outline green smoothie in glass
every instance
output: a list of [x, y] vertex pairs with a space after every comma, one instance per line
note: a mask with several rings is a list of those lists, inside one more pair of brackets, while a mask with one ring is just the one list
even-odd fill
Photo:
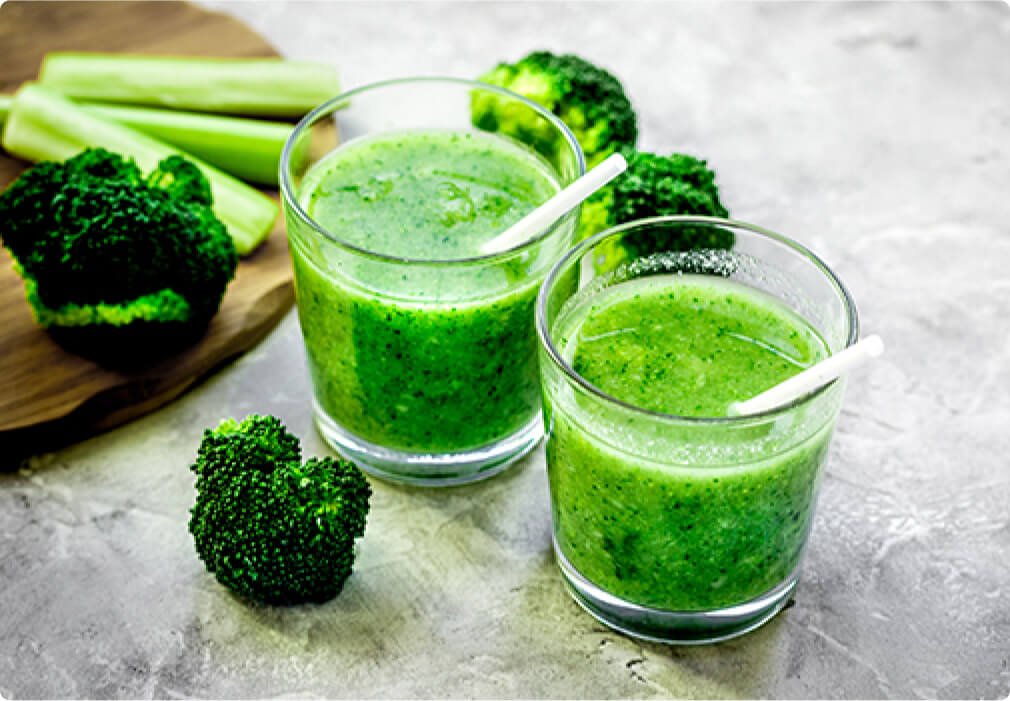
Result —
[[[575, 136], [557, 117], [538, 104], [494, 85], [456, 78], [426, 77], [388, 80], [355, 88], [331, 99], [306, 116], [291, 133], [281, 157], [280, 184], [301, 326], [312, 383], [313, 415], [322, 437], [338, 452], [375, 476], [416, 485], [452, 485], [483, 479], [501, 471], [532, 449], [542, 436], [534, 313], [536, 292], [550, 268], [573, 243], [578, 213], [568, 212], [510, 249], [487, 255], [479, 249], [585, 172], [585, 161]], [[475, 128], [470, 115], [474, 99], [494, 98], [523, 121], [555, 135], [561, 148], [549, 164], [526, 144]]]
[[408, 453], [447, 453], [477, 449], [516, 432], [534, 421], [540, 409], [536, 339], [532, 329], [535, 298], [542, 275], [527, 275], [531, 256], [465, 267], [465, 274], [451, 274], [422, 262], [480, 258], [479, 247], [559, 191], [559, 181], [549, 166], [526, 148], [490, 134], [447, 130], [416, 130], [381, 133], [349, 142], [315, 164], [302, 180], [297, 200], [314, 222], [338, 239], [369, 254], [420, 262], [416, 265], [353, 260], [292, 246], [299, 313], [317, 405], [342, 429], [370, 444]]
[[[810, 524], [818, 470], [828, 445], [829, 429], [791, 450], [779, 453], [773, 440], [750, 454], [746, 464], [691, 466], [662, 465], [665, 450], [658, 449], [655, 461], [631, 455], [597, 437], [592, 425], [578, 425], [569, 408], [555, 401], [553, 430], [547, 445], [558, 544], [570, 564], [603, 590], [641, 605], [667, 610], [694, 611], [717, 609], [747, 601], [774, 588], [797, 568]], [[807, 323], [765, 294], [715, 276], [659, 275], [615, 285], [568, 314], [558, 327], [559, 349], [579, 376], [614, 398], [646, 410], [686, 417], [725, 417], [730, 403], [765, 391], [827, 355], [825, 343]], [[646, 439], [629, 430], [626, 440]], [[723, 437], [731, 449], [734, 435]]]
[[[539, 293], [536, 311], [554, 546], [559, 568], [572, 598], [603, 623], [631, 635], [662, 642], [692, 644], [726, 640], [758, 627], [782, 609], [795, 592], [832, 431], [840, 408], [844, 384], [838, 379], [766, 412], [729, 416], [730, 405], [761, 393], [853, 343], [859, 334], [854, 304], [840, 281], [818, 258], [797, 243], [756, 226], [718, 218], [672, 216], [638, 220], [612, 228], [576, 245], [554, 265]], [[686, 237], [700, 240], [731, 237], [733, 248], [680, 251], [672, 243]]]

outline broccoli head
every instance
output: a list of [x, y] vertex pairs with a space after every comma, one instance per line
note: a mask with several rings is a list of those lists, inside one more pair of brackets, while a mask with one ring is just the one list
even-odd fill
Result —
[[197, 475], [197, 495], [189, 526], [198, 555], [219, 582], [243, 597], [271, 604], [292, 604], [327, 601], [338, 594], [351, 573], [354, 557], [354, 540], [364, 534], [371, 489], [361, 472], [350, 462], [328, 458], [301, 461], [299, 441], [275, 417], [251, 415], [242, 421], [226, 420], [214, 430], [206, 430], [192, 469]]
[[[720, 201], [714, 173], [703, 160], [677, 153], [667, 156], [643, 152], [630, 154], [627, 171], [593, 194], [583, 205], [578, 238], [583, 239], [611, 227], [638, 219], [674, 215], [700, 215], [726, 218], [729, 213]], [[626, 236], [622, 243], [628, 256], [642, 256], [660, 250], [682, 251], [705, 248], [730, 249], [736, 240], [731, 231], [715, 226], [670, 224], [666, 227], [654, 227], [647, 233]]]
[[106, 328], [158, 324], [202, 326], [217, 312], [226, 287], [236, 271], [237, 255], [230, 235], [211, 210], [212, 200], [208, 182], [194, 165], [180, 156], [167, 157], [146, 180], [134, 162], [102, 149], [86, 150], [63, 163], [41, 162], [27, 171], [0, 196], [0, 235], [26, 285], [26, 296], [38, 323], [43, 327]]
[[[514, 64], [502, 63], [478, 80], [505, 88], [540, 104], [557, 116], [571, 129], [584, 152], [588, 167], [592, 167], [614, 152], [633, 148], [637, 139], [637, 118], [621, 84], [613, 75], [581, 58], [570, 54], [558, 55], [545, 51], [531, 53]], [[536, 149], [552, 163], [557, 163], [561, 145], [560, 140], [545, 120], [532, 114], [516, 102], [487, 92], [474, 94], [471, 104], [472, 122], [479, 128], [508, 135]]]

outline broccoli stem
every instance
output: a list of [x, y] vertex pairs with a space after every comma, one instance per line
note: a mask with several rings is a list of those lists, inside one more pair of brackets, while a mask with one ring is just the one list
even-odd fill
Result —
[[80, 103], [86, 112], [123, 124], [181, 149], [241, 179], [267, 185], [277, 186], [280, 155], [285, 142], [293, 128], [290, 124], [199, 113], [93, 103]]
[[58, 92], [78, 99], [147, 105], [207, 112], [283, 117], [301, 116], [340, 91], [337, 74], [332, 66], [315, 62], [278, 59], [239, 59], [55, 52], [44, 57], [38, 81]]
[[3, 130], [2, 145], [11, 154], [32, 162], [46, 160], [64, 161], [88, 147], [100, 147], [134, 160], [144, 173], [155, 169], [160, 161], [173, 154], [182, 155], [198, 166], [210, 184], [213, 197], [213, 211], [227, 228], [240, 255], [248, 255], [267, 237], [278, 215], [278, 205], [264, 194], [183, 151], [141, 133], [131, 128], [92, 114], [63, 96], [36, 85], [27, 84], [15, 95]]
[[0, 95], [0, 124], [2, 124], [6, 119], [12, 103], [12, 97], [7, 95]]

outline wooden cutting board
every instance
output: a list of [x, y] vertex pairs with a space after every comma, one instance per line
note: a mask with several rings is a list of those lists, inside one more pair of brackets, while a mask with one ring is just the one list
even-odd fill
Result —
[[[105, 367], [66, 350], [35, 324], [24, 298], [23, 281], [12, 271], [12, 261], [5, 249], [0, 249], [0, 469], [13, 469], [24, 456], [48, 451], [123, 423], [164, 405], [224, 362], [257, 344], [291, 307], [294, 300], [291, 268], [284, 231], [279, 220], [269, 238], [252, 256], [242, 259], [218, 312], [204, 336], [184, 351], [132, 369]], [[235, 19], [179, 2], [140, 2], [8, 2], [0, 8], [0, 92], [13, 93], [22, 82], [36, 78], [42, 56], [49, 51], [66, 50], [246, 57], [278, 55], [266, 41]], [[0, 191], [30, 165], [0, 152]]]

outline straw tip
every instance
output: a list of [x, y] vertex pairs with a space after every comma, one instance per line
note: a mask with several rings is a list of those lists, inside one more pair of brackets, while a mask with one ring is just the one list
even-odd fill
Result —
[[555, 220], [563, 216], [570, 210], [579, 205], [587, 198], [627, 169], [627, 162], [623, 155], [615, 152], [553, 196], [547, 201], [518, 221], [503, 233], [483, 245], [479, 251], [486, 255], [502, 252], [521, 243], [535, 234], [538, 230], [548, 226]]
[[876, 357], [881, 355], [885, 349], [885, 345], [883, 339], [878, 335], [874, 334], [864, 338], [863, 343], [866, 353], [869, 357]]

